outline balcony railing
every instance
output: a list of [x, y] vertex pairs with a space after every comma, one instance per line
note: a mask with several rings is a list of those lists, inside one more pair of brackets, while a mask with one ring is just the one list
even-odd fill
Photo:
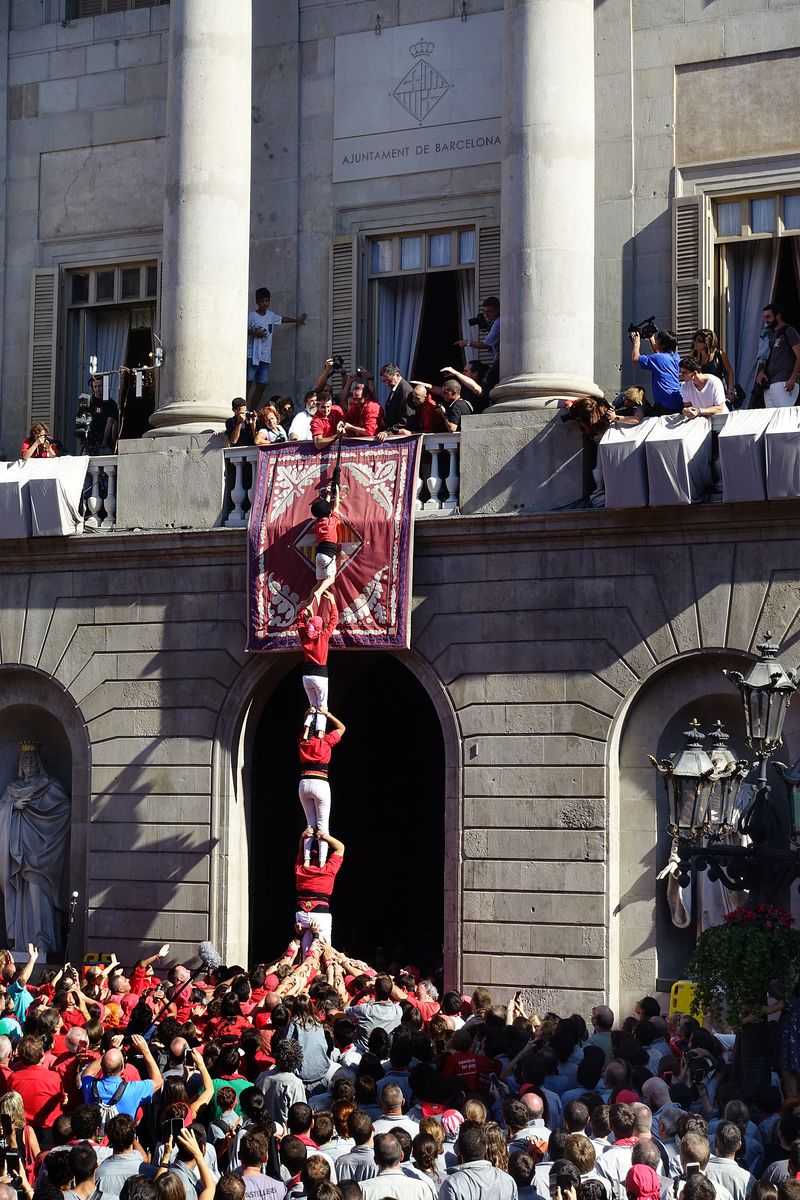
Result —
[[[458, 511], [459, 489], [459, 460], [460, 434], [426, 434], [423, 439], [416, 496], [417, 517], [440, 517], [452, 515]], [[230, 447], [223, 451], [229, 466], [226, 476], [226, 517], [223, 524], [229, 528], [242, 528], [247, 524], [255, 478], [255, 470], [260, 450], [254, 447]]]
[[89, 459], [87, 477], [91, 482], [91, 490], [86, 489], [86, 515], [84, 519], [84, 528], [91, 530], [110, 530], [115, 528], [116, 514], [117, 457], [112, 455], [106, 456], [94, 456]]

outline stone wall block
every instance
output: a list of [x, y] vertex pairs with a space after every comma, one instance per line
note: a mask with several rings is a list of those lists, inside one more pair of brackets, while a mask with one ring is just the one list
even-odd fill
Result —
[[207, 883], [209, 878], [209, 860], [207, 854], [195, 853], [150, 853], [132, 854], [125, 852], [106, 852], [103, 856], [103, 871], [109, 878], [127, 880], [138, 880], [145, 884], [151, 881], [180, 883], [193, 882]]
[[125, 99], [125, 104], [135, 104], [141, 101], [149, 101], [155, 99], [165, 100], [167, 93], [167, 71], [166, 64], [160, 64], [136, 67], [125, 71], [124, 81]]
[[104, 793], [92, 795], [90, 807], [90, 819], [94, 822], [130, 824], [157, 824], [164, 819], [173, 824], [208, 827], [211, 819], [211, 803], [209, 794], [135, 794], [123, 793], [115, 794]]
[[10, 57], [8, 63], [8, 85], [15, 85], [41, 81], [47, 79], [49, 74], [49, 55], [45, 52], [35, 54], [18, 55]]
[[46, 77], [52, 80], [63, 78], [80, 77], [86, 72], [86, 46], [75, 46], [67, 49], [61, 49], [50, 52], [48, 56], [48, 68]]
[[92, 111], [104, 108], [110, 108], [123, 105], [125, 101], [125, 78], [123, 74], [115, 70], [83, 76], [79, 81], [78, 96], [78, 104], [81, 109]]
[[117, 45], [112, 41], [107, 42], [99, 42], [86, 47], [86, 69], [87, 73], [106, 72], [116, 69], [117, 63]]
[[126, 768], [102, 766], [94, 767], [92, 771], [93, 791], [99, 795], [118, 793], [136, 794], [153, 792], [166, 795], [183, 793], [210, 794], [211, 782], [211, 769], [205, 766], [184, 766], [132, 765]]
[[103, 908], [89, 911], [87, 924], [89, 936], [93, 938], [106, 938], [115, 943], [121, 927], [131, 937], [138, 933], [141, 944], [165, 938], [171, 943], [180, 941], [197, 942], [208, 938], [209, 924], [205, 913], [177, 913], [166, 910], [159, 913], [133, 910], [117, 911]]
[[[139, 824], [133, 828], [128, 824], [117, 823], [107, 824], [95, 821], [89, 826], [89, 851], [102, 853], [123, 852], [172, 855], [177, 854], [208, 854], [212, 848], [208, 826], [161, 824], [151, 825]], [[171, 816], [167, 805], [162, 806], [161, 821], [169, 820]]]
[[162, 55], [161, 50], [162, 44], [160, 34], [150, 36], [132, 38], [121, 41], [117, 49], [117, 64], [121, 68], [148, 66], [162, 62]]
[[144, 738], [129, 736], [124, 722], [118, 736], [94, 743], [93, 762], [95, 766], [115, 765], [124, 766], [152, 765], [191, 766], [205, 766], [210, 764], [212, 748], [211, 742], [188, 734], [179, 738], [158, 737], [154, 738]]
[[463, 853], [465, 858], [474, 858], [478, 859], [485, 858], [487, 854], [487, 845], [488, 835], [485, 830], [475, 829], [465, 830], [463, 836]]
[[492, 956], [489, 984], [503, 984], [518, 987], [524, 987], [544, 983], [546, 979], [548, 959], [540, 957], [514, 955], [498, 956]]
[[599, 958], [580, 958], [570, 959], [548, 958], [545, 961], [545, 973], [544, 984], [553, 987], [603, 988], [606, 983], [606, 971], [605, 962]]
[[78, 90], [78, 80], [73, 78], [44, 81], [38, 85], [38, 112], [43, 116], [55, 113], [60, 113], [77, 108]]
[[478, 860], [467, 860], [463, 865], [464, 887], [481, 890], [528, 892], [540, 889], [547, 892], [601, 893], [605, 886], [605, 865], [600, 862], [582, 862], [578, 864], [566, 864], [562, 862], [541, 862]]
[[580, 796], [588, 794], [600, 795], [604, 788], [604, 770], [600, 767], [507, 767], [485, 768], [466, 765], [464, 769], [464, 795], [491, 796], [497, 794], [507, 796]]

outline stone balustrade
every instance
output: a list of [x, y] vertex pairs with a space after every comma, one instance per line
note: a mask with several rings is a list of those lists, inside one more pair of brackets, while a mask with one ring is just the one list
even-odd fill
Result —
[[90, 530], [109, 530], [115, 528], [116, 514], [117, 457], [113, 455], [93, 456], [89, 459], [87, 476], [91, 481], [91, 490], [86, 499], [86, 515], [84, 519], [84, 528]]

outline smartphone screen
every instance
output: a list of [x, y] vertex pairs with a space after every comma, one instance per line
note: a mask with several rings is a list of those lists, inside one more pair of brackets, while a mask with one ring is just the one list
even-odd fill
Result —
[[686, 1174], [687, 1178], [689, 1178], [700, 1173], [700, 1164], [696, 1162], [687, 1163], [686, 1168]]
[[13, 1150], [7, 1150], [5, 1153], [5, 1158], [6, 1168], [8, 1172], [18, 1171], [19, 1167], [20, 1159], [19, 1151]]
[[183, 1131], [183, 1121], [179, 1118], [171, 1118], [169, 1122], [170, 1130], [170, 1136], [174, 1143], [176, 1142], [178, 1135]]
[[12, 1130], [12, 1120], [10, 1114], [4, 1113], [0, 1115], [0, 1126], [5, 1137], [10, 1137]]

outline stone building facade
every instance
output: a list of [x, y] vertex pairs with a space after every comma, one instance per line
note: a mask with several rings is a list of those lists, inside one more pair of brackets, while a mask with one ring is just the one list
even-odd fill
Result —
[[[441, 889], [448, 980], [465, 988], [487, 982], [500, 997], [522, 985], [545, 1007], [587, 1009], [603, 996], [616, 1007], [669, 984], [685, 963], [686, 936], [673, 933], [655, 875], [667, 858], [663, 805], [645, 755], [671, 752], [692, 715], [741, 731], [736, 696], [719, 671], [747, 660], [766, 627], [791, 650], [797, 639], [797, 502], [607, 513], [555, 510], [580, 493], [579, 440], [547, 412], [559, 396], [631, 382], [626, 324], [652, 311], [682, 334], [711, 323], [736, 344], [742, 382], [750, 368], [747, 285], [759, 310], [765, 286], [788, 286], [800, 231], [800, 163], [794, 139], [800, 4], [762, 0], [578, 3], [481, 0], [454, 0], [392, 0], [379, 20], [366, 2], [276, 0], [253, 4], [249, 280], [234, 281], [242, 295], [266, 280], [279, 313], [309, 312], [303, 329], [275, 333], [274, 387], [298, 395], [332, 347], [375, 368], [387, 357], [380, 307], [418, 275], [431, 290], [449, 265], [469, 275], [463, 301], [500, 291], [504, 315], [503, 408], [471, 421], [462, 434], [462, 516], [417, 524], [412, 650], [396, 656], [435, 708], [445, 765], [438, 796], [445, 842]], [[252, 772], [257, 725], [292, 659], [244, 654], [245, 535], [219, 526], [225, 471], [200, 434], [243, 388], [243, 368], [210, 385], [229, 346], [229, 314], [198, 315], [197, 360], [183, 352], [157, 402], [163, 413], [193, 384], [208, 405], [189, 437], [120, 443], [118, 530], [110, 537], [1, 542], [0, 740], [7, 769], [14, 742], [34, 725], [72, 791], [71, 885], [81, 893], [76, 934], [89, 950], [114, 945], [130, 958], [143, 940], [170, 940], [179, 956], [210, 935], [229, 959], [245, 957], [263, 913], [252, 907], [251, 864], [267, 851], [249, 836], [262, 782]], [[8, 0], [0, 6], [0, 70], [5, 71], [2, 326], [0, 445], [13, 458], [31, 415], [48, 418], [65, 437], [102, 309], [127, 313], [128, 329], [161, 330], [185, 280], [167, 132], [192, 117], [167, 103], [171, 16], [184, 6], [101, 0]], [[393, 130], [347, 126], [347, 64], [399, 52], [410, 66], [391, 67], [391, 96], [424, 59], [452, 91], [437, 166], [347, 175], [356, 140], [399, 152]], [[492, 64], [505, 40], [503, 77], [474, 89], [478, 130], [464, 130], [458, 94], [483, 63], [435, 57], [479, 29]], [[537, 131], [555, 105], [576, 125], [559, 178], [544, 171]], [[589, 35], [564, 84], [533, 70], [522, 52], [572, 54], [576, 24]], [[224, 157], [206, 187], [240, 229], [241, 156], [228, 192]], [[788, 754], [800, 753], [795, 709], [789, 711]], [[536, 167], [531, 188], [518, 172], [525, 152]], [[594, 166], [594, 190], [570, 185]], [[532, 278], [545, 279], [544, 295], [526, 292]], [[548, 268], [548, 222], [557, 248]], [[201, 263], [197, 286], [213, 290]]]

